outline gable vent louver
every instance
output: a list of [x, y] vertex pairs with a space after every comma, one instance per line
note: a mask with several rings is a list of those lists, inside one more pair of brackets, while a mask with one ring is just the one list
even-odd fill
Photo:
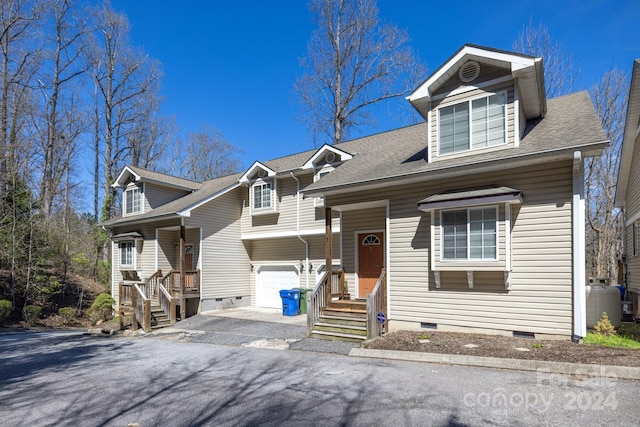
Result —
[[480, 66], [478, 62], [474, 61], [467, 61], [459, 70], [458, 75], [461, 81], [465, 83], [471, 82], [477, 78], [480, 72]]

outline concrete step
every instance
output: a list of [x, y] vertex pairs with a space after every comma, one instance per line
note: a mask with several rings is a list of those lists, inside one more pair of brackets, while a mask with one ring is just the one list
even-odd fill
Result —
[[330, 340], [340, 341], [357, 342], [362, 342], [366, 340], [366, 335], [357, 335], [345, 333], [334, 332], [330, 332], [318, 330], [313, 330], [311, 334], [312, 337], [321, 339]]

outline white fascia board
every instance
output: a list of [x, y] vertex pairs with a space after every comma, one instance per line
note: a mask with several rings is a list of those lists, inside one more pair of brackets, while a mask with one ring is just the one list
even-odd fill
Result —
[[[324, 228], [310, 229], [303, 229], [298, 232], [297, 230], [282, 231], [270, 232], [265, 232], [243, 233], [241, 236], [241, 240], [261, 240], [268, 239], [287, 238], [303, 236], [325, 235], [325, 228]], [[340, 226], [336, 227], [332, 227], [332, 234], [340, 234]]]
[[119, 182], [124, 179], [126, 175], [124, 174], [129, 174], [133, 176], [135, 181], [138, 181], [142, 178], [137, 174], [133, 171], [133, 170], [128, 167], [130, 166], [125, 166], [111, 186], [113, 188], [119, 188], [124, 186], [124, 182]]
[[525, 68], [531, 67], [541, 58], [527, 58], [522, 56], [482, 49], [474, 46], [464, 46], [459, 52], [441, 67], [436, 72], [411, 94], [406, 99], [410, 101], [414, 101], [418, 99], [430, 97], [430, 87], [443, 76], [453, 67], [464, 60], [468, 56], [472, 56], [476, 59], [486, 58], [511, 64], [511, 72], [514, 73]]
[[319, 148], [307, 162], [305, 162], [301, 169], [313, 169], [315, 166], [314, 162], [323, 155], [327, 152], [332, 152], [340, 156], [341, 161], [352, 159], [353, 155], [345, 151], [338, 149], [333, 146], [325, 144]]
[[203, 199], [188, 207], [184, 209], [177, 212], [176, 211], [177, 215], [185, 217], [190, 217], [192, 210], [197, 208], [237, 188], [241, 186], [240, 181], [208, 197]]
[[267, 172], [267, 177], [272, 177], [276, 175], [276, 171], [273, 170], [262, 163], [257, 161], [240, 177], [239, 182], [244, 183], [249, 183], [250, 181], [249, 177], [255, 170], [259, 168]]

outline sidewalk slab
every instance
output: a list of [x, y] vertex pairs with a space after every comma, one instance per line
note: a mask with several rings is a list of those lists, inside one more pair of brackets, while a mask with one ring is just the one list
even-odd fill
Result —
[[514, 359], [430, 353], [402, 351], [355, 348], [350, 351], [349, 356], [432, 363], [481, 367], [551, 373], [567, 375], [575, 375], [593, 377], [612, 377], [620, 379], [640, 380], [640, 367], [582, 364], [534, 360]]

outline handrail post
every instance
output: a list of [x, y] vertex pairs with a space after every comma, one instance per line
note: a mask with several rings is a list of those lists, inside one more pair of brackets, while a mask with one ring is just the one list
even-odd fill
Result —
[[147, 299], [144, 302], [144, 328], [145, 332], [150, 332], [151, 328], [151, 310], [150, 301], [151, 300]]
[[132, 329], [133, 331], [137, 330], [139, 326], [138, 324], [138, 320], [136, 315], [137, 307], [137, 292], [134, 292], [134, 289], [132, 289], [131, 296], [132, 307], [133, 311], [132, 318]]
[[345, 296], [344, 279], [344, 271], [341, 267], [338, 271], [339, 285], [340, 300], [343, 300]]

